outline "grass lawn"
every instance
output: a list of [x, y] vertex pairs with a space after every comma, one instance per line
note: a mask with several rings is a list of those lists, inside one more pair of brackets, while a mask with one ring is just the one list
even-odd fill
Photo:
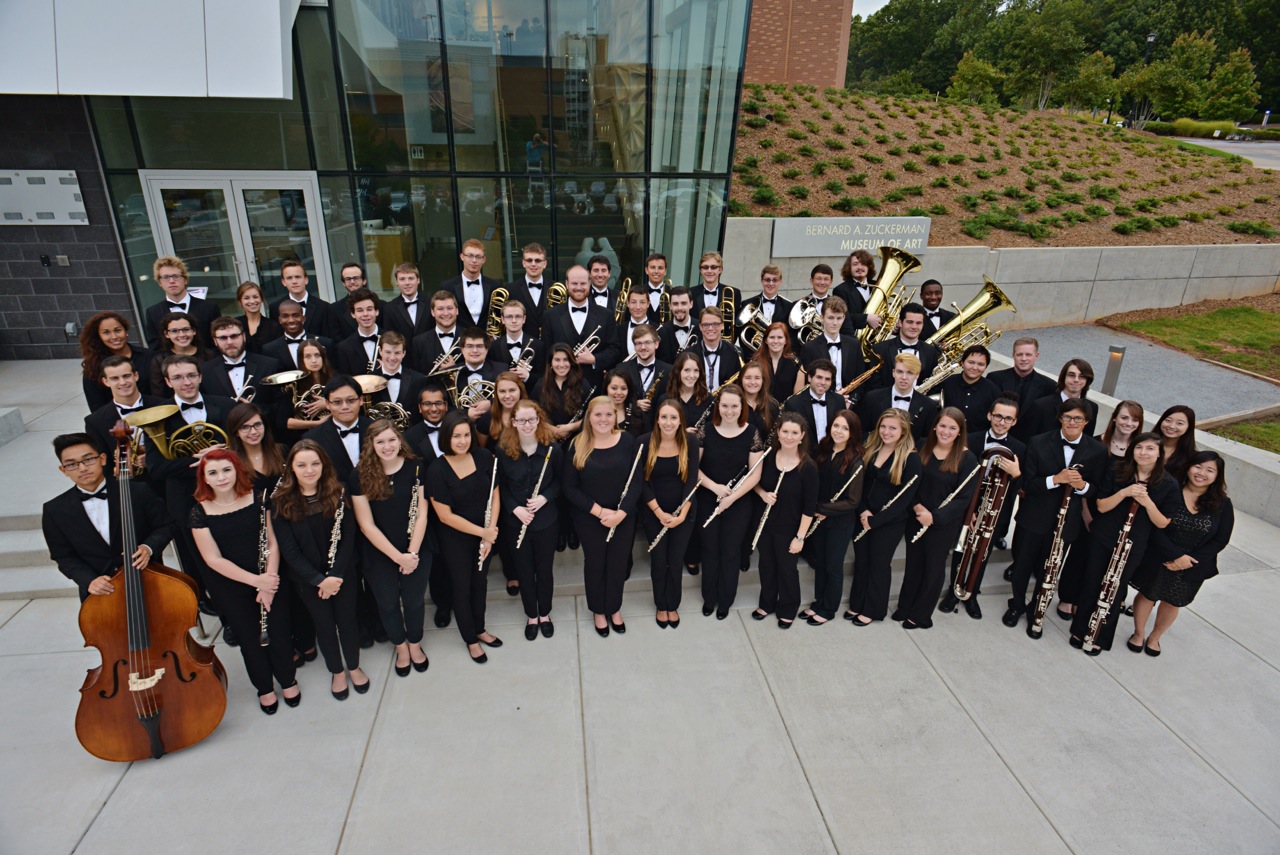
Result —
[[1248, 306], [1235, 306], [1202, 314], [1134, 321], [1121, 324], [1121, 328], [1137, 332], [1194, 355], [1232, 365], [1275, 379], [1280, 379], [1280, 314], [1260, 311]]
[[1215, 429], [1211, 433], [1228, 438], [1268, 451], [1280, 454], [1280, 416], [1272, 418], [1243, 422]]
[[1169, 140], [1180, 149], [1191, 152], [1224, 158], [1234, 158], [1239, 156], [1235, 154], [1206, 146], [1188, 142], [1180, 139]]

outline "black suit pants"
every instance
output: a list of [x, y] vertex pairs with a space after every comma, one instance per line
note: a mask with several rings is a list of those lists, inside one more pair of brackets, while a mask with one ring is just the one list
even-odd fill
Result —
[[557, 525], [538, 531], [528, 531], [518, 550], [515, 545], [520, 533], [520, 523], [512, 517], [513, 523], [500, 529], [499, 546], [505, 545], [505, 550], [501, 552], [506, 570], [506, 556], [510, 554], [514, 577], [519, 580], [521, 599], [527, 618], [532, 619], [549, 616], [551, 610], [554, 585], [553, 567], [558, 529]]
[[431, 570], [431, 554], [424, 550], [419, 553], [419, 565], [412, 573], [402, 574], [398, 567], [383, 555], [369, 556], [365, 560], [364, 578], [376, 602], [381, 622], [392, 644], [420, 643], [424, 635], [425, 601]]
[[704, 606], [712, 606], [718, 611], [726, 611], [732, 607], [736, 598], [741, 565], [742, 531], [748, 524], [750, 516], [750, 502], [745, 497], [736, 501], [716, 517], [707, 528], [700, 527], [714, 511], [717, 504], [709, 501], [703, 504], [707, 509], [697, 522], [701, 556], [702, 592]]
[[627, 557], [634, 544], [635, 516], [630, 514], [619, 524], [612, 540], [607, 542], [608, 529], [590, 514], [575, 508], [574, 521], [583, 552], [584, 582], [588, 608], [594, 614], [612, 615], [621, 609], [627, 566]]
[[[1042, 578], [1044, 569], [1052, 543], [1052, 532], [1044, 533], [1035, 533], [1019, 528], [1014, 543], [1014, 560], [1012, 566], [1012, 590], [1008, 606], [1024, 611], [1028, 609], [1028, 588], [1032, 575], [1038, 580]], [[1038, 593], [1039, 584], [1031, 593], [1033, 597]]]
[[477, 564], [480, 542], [480, 538], [465, 534], [443, 525], [440, 531], [441, 555], [451, 581], [452, 607], [459, 632], [465, 644], [477, 644], [479, 635], [486, 632], [485, 626], [487, 583], [487, 576], [490, 558], [486, 558], [481, 569]]
[[360, 664], [360, 640], [356, 612], [357, 589], [350, 579], [344, 581], [337, 594], [327, 599], [320, 599], [317, 586], [295, 581], [294, 589], [310, 615], [315, 627], [316, 635], [315, 642], [329, 672], [335, 674], [358, 668]]
[[[1086, 638], [1091, 619], [1098, 606], [1104, 578], [1112, 557], [1115, 541], [1101, 542], [1091, 536], [1076, 545], [1080, 547], [1088, 546], [1084, 585], [1076, 602], [1077, 608], [1071, 624], [1071, 635], [1082, 639]], [[1111, 650], [1129, 582], [1142, 562], [1143, 548], [1134, 548], [1130, 553], [1122, 572], [1119, 583], [1105, 619], [1100, 626], [1094, 644], [1104, 650]]]
[[256, 589], [249, 585], [229, 579], [215, 572], [210, 576], [215, 601], [220, 603], [227, 622], [239, 640], [239, 650], [251, 682], [260, 696], [274, 691], [273, 678], [283, 689], [292, 686], [295, 681], [295, 667], [287, 590], [277, 591], [268, 614], [268, 646], [263, 647], [258, 643], [260, 632], [260, 608], [256, 600]]
[[882, 620], [887, 616], [891, 581], [891, 563], [898, 544], [903, 538], [906, 521], [890, 524], [869, 530], [865, 536], [854, 544], [855, 560], [850, 593], [849, 609], [874, 620]]
[[931, 526], [917, 543], [911, 543], [910, 538], [921, 528], [917, 522], [908, 525], [905, 571], [897, 605], [901, 617], [927, 629], [933, 625], [932, 616], [947, 576], [947, 560], [958, 537], [961, 521], [945, 526]]
[[844, 565], [853, 534], [860, 528], [856, 514], [850, 513], [835, 517], [828, 517], [807, 541], [806, 553], [815, 570], [814, 585], [814, 599], [810, 607], [815, 613], [828, 620], [834, 618], [842, 597]]
[[758, 603], [759, 610], [773, 614], [783, 620], [794, 620], [800, 606], [801, 596], [798, 568], [799, 555], [790, 553], [789, 548], [794, 535], [793, 531], [770, 530], [767, 525], [757, 545], [759, 552], [759, 571], [761, 588]]
[[[648, 553], [650, 564], [654, 603], [657, 611], [674, 611], [679, 609], [682, 598], [682, 579], [684, 568], [684, 557], [688, 542], [697, 526], [695, 512], [691, 509], [683, 523], [668, 531], [652, 552]], [[647, 546], [660, 532], [661, 526], [654, 514], [646, 508], [641, 513], [641, 523]]]

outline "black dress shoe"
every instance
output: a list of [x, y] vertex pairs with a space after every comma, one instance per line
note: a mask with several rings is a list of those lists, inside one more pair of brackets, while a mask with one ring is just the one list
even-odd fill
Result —
[[907, 630], [913, 630], [921, 627], [920, 625], [909, 619], [903, 621], [903, 628]]
[[1142, 653], [1145, 648], [1145, 643], [1135, 645], [1132, 641], [1127, 639], [1126, 644], [1127, 648], [1132, 652], [1137, 653]]
[[1100, 655], [1102, 651], [1102, 647], [1095, 646], [1091, 648], [1084, 651], [1087, 655], [1095, 657]]
[[722, 611], [717, 611], [716, 616], [717, 620], [723, 620], [727, 618], [730, 613], [726, 610]]
[[859, 615], [859, 616], [851, 619], [851, 623], [856, 627], [866, 627], [874, 623], [874, 619], [869, 618], [865, 623], [859, 619], [862, 617], [868, 617], [864, 615]]
[[610, 619], [610, 626], [613, 631], [619, 634], [626, 634], [626, 625], [624, 620], [618, 623], [613, 623]]
[[607, 622], [604, 627], [600, 627], [596, 626], [595, 630], [600, 637], [608, 637], [609, 633], [609, 626]]
[[572, 532], [567, 535], [566, 544], [567, 542], [567, 548], [571, 550], [576, 550], [580, 548], [580, 543], [577, 534]]
[[674, 619], [670, 619], [668, 623], [669, 627], [675, 629], [680, 625], [680, 621], [679, 617]]
[[425, 672], [429, 669], [429, 658], [425, 658], [421, 663], [411, 661], [412, 669], [420, 673]]
[[658, 627], [664, 629], [669, 626], [669, 621], [655, 618], [655, 621]]
[[761, 621], [768, 617], [769, 613], [760, 609], [756, 609], [751, 612], [751, 616], [754, 620]]
[[994, 543], [995, 548], [999, 550], [1007, 550], [1008, 546], [1007, 542], [1005, 538], [997, 538]]
[[959, 600], [949, 591], [941, 601], [938, 606], [938, 611], [945, 613], [953, 613], [958, 606]]
[[905, 621], [906, 617], [902, 609], [898, 609], [893, 612], [890, 619], [896, 622], [900, 622]]
[[786, 620], [779, 618], [777, 622], [779, 628], [785, 630], [790, 629], [794, 621], [792, 620]]
[[538, 624], [536, 623], [527, 623], [524, 632], [526, 640], [531, 641], [535, 640], [538, 635]]
[[811, 626], [821, 626], [831, 621], [822, 619], [821, 620], [819, 615], [813, 614], [806, 619], [806, 623]]
[[224, 643], [231, 647], [238, 647], [240, 643], [229, 625], [224, 625], [222, 635]]
[[438, 608], [435, 613], [434, 620], [435, 626], [439, 628], [445, 628], [449, 626], [451, 622], [451, 611], [446, 608]]
[[692, 565], [686, 565], [686, 571], [689, 575], [693, 576], [697, 576], [700, 572], [700, 565], [696, 564]]
[[[291, 698], [282, 694], [281, 697], [286, 705], [292, 708], [299, 707], [302, 697], [300, 690], [299, 693]], [[299, 687], [297, 681], [295, 680], [294, 684], [288, 688], [290, 689]]]
[[1029, 621], [1026, 631], [1027, 636], [1034, 640], [1040, 639], [1043, 635], [1043, 630], [1037, 630]]
[[302, 651], [300, 655], [305, 662], [310, 662], [315, 660], [318, 656], [318, 652], [317, 648], [313, 647], [308, 651]]
[[539, 622], [540, 631], [544, 638], [551, 638], [554, 633], [554, 625], [550, 620]]
[[367, 681], [363, 683], [356, 683], [353, 679], [349, 681], [351, 686], [358, 694], [364, 694], [368, 692], [372, 681]]
[[506, 587], [506, 591], [509, 596], [514, 597], [519, 596], [520, 591], [518, 582], [514, 584], [508, 583]]
[[561, 552], [565, 551], [567, 544], [567, 539], [565, 535], [560, 534], [557, 539], [557, 544], [556, 551]]
[[479, 643], [488, 647], [496, 649], [502, 647], [503, 643], [501, 639], [495, 636], [494, 636], [491, 641], [486, 641], [482, 639], [478, 639]]
[[1075, 636], [1071, 636], [1069, 639], [1069, 644], [1074, 648], [1079, 649], [1083, 649], [1083, 640]]
[[1007, 627], [1013, 628], [1017, 626], [1019, 620], [1024, 613], [1024, 609], [1012, 606], [1007, 609], [1002, 618], [1002, 623]]
[[202, 596], [198, 602], [198, 609], [200, 613], [210, 616], [217, 617], [217, 612], [214, 608], [210, 600], [206, 597]]
[[708, 605], [704, 604], [702, 608], [702, 612], [703, 616], [709, 616], [715, 611], [715, 607], [712, 605]]
[[363, 649], [369, 649], [373, 647], [375, 643], [373, 636], [366, 634], [361, 634], [360, 639], [360, 647]]
[[1160, 649], [1155, 649], [1151, 648], [1148, 644], [1144, 643], [1142, 650], [1148, 655], [1153, 657], [1157, 657], [1161, 654], [1162, 650]]
[[397, 676], [402, 677], [408, 677], [412, 670], [412, 663], [403, 666], [397, 665], [394, 666], [394, 670]]
[[277, 700], [268, 705], [262, 704], [260, 699], [260, 708], [262, 712], [268, 715], [273, 715], [277, 712], [279, 705], [279, 700]]
[[750, 568], [750, 563], [748, 562], [740, 565], [740, 573], [745, 573], [749, 572]]
[[1012, 564], [1003, 571], [1003, 577], [1005, 581], [1012, 581], [1013, 575], [1013, 571]]
[[331, 694], [336, 700], [341, 701], [345, 700], [349, 695], [349, 688], [345, 687], [342, 690], [338, 691], [331, 690]]
[[982, 612], [976, 596], [971, 596], [970, 599], [965, 601], [965, 607], [966, 611], [971, 618], [977, 620], [982, 620]]
[[856, 621], [857, 615], [851, 611], [846, 610], [842, 615], [845, 620]]
[[471, 656], [472, 661], [477, 664], [485, 664], [488, 660], [487, 653], [481, 652], [480, 656]]

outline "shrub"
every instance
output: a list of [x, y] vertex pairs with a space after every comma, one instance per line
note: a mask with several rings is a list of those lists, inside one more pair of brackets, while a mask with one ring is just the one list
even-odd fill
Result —
[[751, 212], [749, 206], [737, 199], [731, 199], [728, 208], [728, 212], [730, 216], [748, 216]]
[[806, 186], [800, 185], [796, 185], [787, 189], [786, 192], [789, 195], [799, 199], [807, 199], [810, 191]]
[[979, 179], [986, 180], [992, 177], [993, 173], [987, 170], [980, 169], [975, 171], [975, 176]]
[[1106, 208], [1098, 204], [1090, 204], [1083, 207], [1083, 212], [1089, 217], [1095, 219], [1110, 215], [1110, 213]]
[[868, 173], [862, 172], [857, 173], [853, 173], [845, 177], [845, 184], [849, 186], [865, 186], [868, 177]]
[[808, 144], [804, 144], [797, 148], [797, 153], [805, 157], [812, 157], [816, 155], [818, 151]]
[[1040, 210], [1042, 206], [1041, 202], [1033, 197], [1024, 201], [1021, 207], [1024, 212], [1029, 213], [1034, 213]]
[[829, 149], [835, 151], [843, 150], [846, 148], [846, 144], [840, 139], [832, 137], [828, 137], [823, 140], [824, 145]]
[[756, 188], [752, 195], [752, 201], [758, 204], [770, 206], [776, 205], [779, 200], [777, 193], [773, 188], [766, 185]]
[[904, 153], [904, 149], [899, 146], [894, 146], [887, 150], [887, 153], [892, 156], [902, 156]]
[[798, 129], [792, 128], [787, 131], [786, 135], [789, 139], [800, 140], [807, 138], [807, 134], [805, 132]]
[[1044, 201], [1045, 205], [1051, 208], [1056, 208], [1066, 204], [1080, 204], [1083, 200], [1082, 194], [1068, 193], [1062, 193], [1054, 192], [1045, 197]]
[[1020, 189], [1013, 186], [1006, 186], [1001, 192], [1004, 197], [1015, 199], [1023, 199], [1027, 195]]
[[901, 192], [897, 190], [893, 190], [883, 196], [883, 200], [887, 203], [901, 202], [905, 199], [905, 195]]
[[891, 170], [887, 170], [882, 174], [882, 178], [887, 181], [895, 181], [897, 177], [895, 172]]
[[849, 156], [839, 156], [834, 158], [832, 162], [839, 168], [845, 170], [849, 170], [854, 168], [854, 162]]
[[949, 212], [946, 206], [940, 203], [933, 204], [928, 210], [930, 215], [937, 216], [946, 216]]
[[906, 216], [919, 217], [923, 217], [928, 216], [928, 210], [921, 207], [909, 207], [906, 212]]
[[1183, 118], [1175, 120], [1172, 124], [1173, 135], [1177, 136], [1198, 137], [1212, 137], [1215, 130], [1222, 136], [1236, 132], [1235, 124], [1230, 121], [1220, 121], [1204, 122]]
[[810, 168], [811, 175], [819, 176], [824, 175], [830, 164], [827, 162], [822, 160], [818, 160], [813, 162]]
[[843, 186], [842, 182], [833, 179], [824, 183], [823, 188], [834, 194], [841, 192]]
[[948, 158], [948, 162], [953, 165], [958, 165], [962, 163], [967, 159], [966, 155], [957, 153], [952, 155]]
[[908, 160], [903, 162], [902, 167], [904, 171], [911, 173], [919, 173], [923, 171], [923, 169], [916, 161]]
[[1276, 236], [1280, 232], [1268, 225], [1267, 223], [1259, 221], [1234, 221], [1226, 224], [1226, 228], [1235, 233], [1246, 235], [1254, 235], [1268, 238]]
[[788, 163], [794, 160], [794, 156], [790, 152], [782, 151], [774, 152], [771, 158], [772, 162], [780, 165]]
[[936, 154], [932, 154], [925, 157], [925, 162], [931, 166], [939, 166], [946, 163], [946, 158], [944, 155]]
[[1061, 180], [1068, 182], [1079, 182], [1085, 180], [1085, 176], [1079, 173], [1069, 170], [1065, 170], [1060, 174]]
[[782, 171], [782, 177], [792, 181], [797, 178], [802, 174], [801, 170], [793, 168]]
[[860, 156], [871, 164], [879, 164], [884, 162], [884, 158], [875, 154], [865, 153]]
[[768, 125], [769, 122], [766, 118], [758, 116], [748, 116], [743, 119], [743, 124], [752, 128], [762, 128]]
[[939, 176], [930, 181], [930, 186], [936, 188], [948, 188], [951, 184], [945, 176]]
[[1161, 204], [1160, 200], [1153, 198], [1142, 198], [1133, 202], [1133, 207], [1138, 211], [1145, 213], [1154, 213]]
[[855, 197], [843, 196], [831, 204], [831, 207], [842, 212], [848, 212], [860, 208], [879, 209], [879, 204], [876, 200], [866, 196]]
[[1123, 235], [1130, 235], [1140, 231], [1154, 231], [1159, 225], [1149, 217], [1132, 217], [1113, 226], [1113, 231]]
[[1155, 218], [1157, 223], [1161, 226], [1166, 228], [1178, 226], [1181, 221], [1180, 217], [1173, 215], [1163, 215]]
[[1119, 200], [1119, 191], [1113, 187], [1109, 187], [1098, 184], [1090, 185], [1089, 192], [1090, 198], [1103, 199], [1114, 202]]
[[908, 196], [916, 197], [923, 196], [924, 190], [921, 185], [909, 185], [898, 188], [901, 192]]
[[1127, 205], [1119, 204], [1114, 207], [1113, 211], [1114, 215], [1127, 217], [1133, 214], [1133, 209]]
[[751, 114], [758, 114], [762, 105], [761, 103], [752, 99], [745, 99], [741, 105], [741, 110], [746, 113]]
[[763, 149], [767, 149], [773, 147], [774, 143], [774, 140], [770, 138], [764, 138], [759, 141], [759, 146]]

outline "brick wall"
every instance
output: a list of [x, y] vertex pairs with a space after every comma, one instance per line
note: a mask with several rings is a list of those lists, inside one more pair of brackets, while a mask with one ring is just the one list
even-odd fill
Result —
[[821, 87], [844, 87], [853, 0], [753, 0], [745, 70], [745, 81], [757, 83], [806, 83]]
[[[89, 226], [0, 225], [0, 359], [34, 359], [79, 356], [78, 342], [64, 333], [65, 323], [74, 322], [78, 329], [92, 314], [105, 309], [116, 310], [133, 320], [127, 289], [127, 280], [82, 98], [68, 96], [28, 96], [0, 95], [0, 169], [76, 170], [89, 219]], [[67, 256], [71, 265], [44, 267], [40, 256]], [[130, 339], [141, 342], [140, 327], [134, 322]]]

